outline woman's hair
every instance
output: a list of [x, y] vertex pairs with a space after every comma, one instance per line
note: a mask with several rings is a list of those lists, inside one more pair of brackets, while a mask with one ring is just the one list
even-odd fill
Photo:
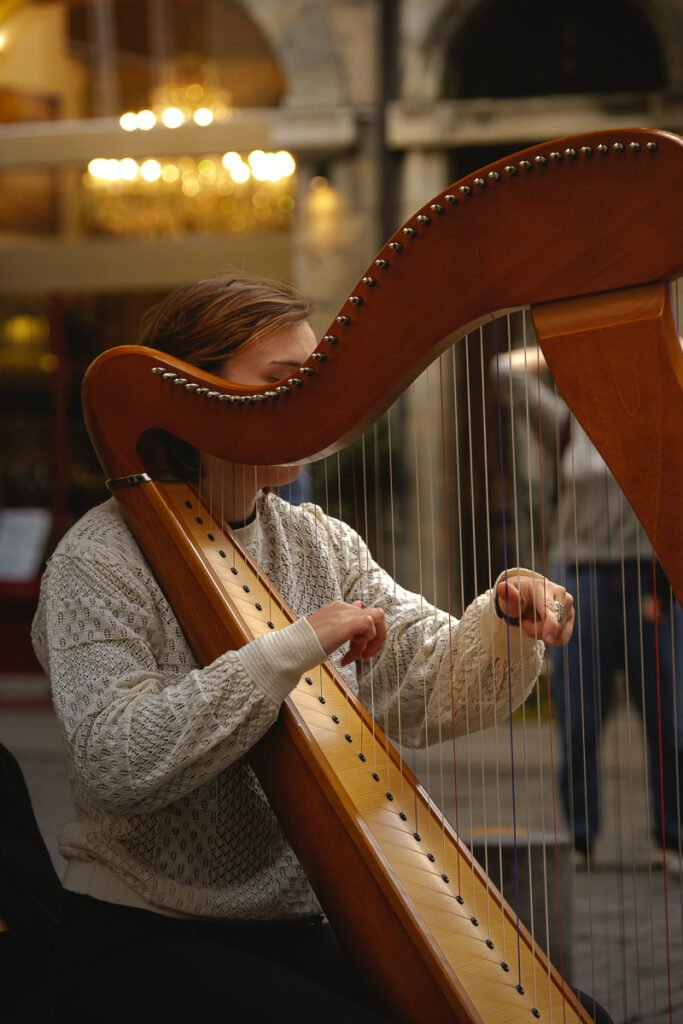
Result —
[[227, 276], [215, 277], [181, 286], [145, 313], [140, 324], [139, 344], [155, 348], [211, 372], [217, 372], [218, 366], [243, 345], [254, 342], [272, 331], [304, 321], [311, 315], [310, 303], [290, 285], [237, 271]]
[[[239, 270], [227, 276], [215, 277], [179, 287], [143, 315], [138, 338], [139, 345], [152, 347], [207, 371], [218, 375], [221, 366], [230, 355], [243, 346], [283, 327], [294, 326], [308, 319], [311, 304], [289, 284], [248, 275]], [[188, 479], [194, 478], [200, 469], [200, 457], [198, 451], [177, 438], [167, 435], [161, 450], [162, 460], [173, 476]]]

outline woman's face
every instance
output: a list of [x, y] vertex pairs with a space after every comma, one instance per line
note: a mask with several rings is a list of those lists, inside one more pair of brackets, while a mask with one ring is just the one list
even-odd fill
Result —
[[[226, 360], [219, 374], [228, 381], [269, 388], [276, 382], [294, 375], [316, 348], [316, 337], [307, 321], [277, 329], [252, 344], [244, 346]], [[258, 486], [278, 487], [291, 482], [299, 475], [300, 466], [263, 466], [256, 469]]]
[[266, 387], [294, 374], [316, 348], [315, 336], [309, 324], [304, 322], [276, 329], [256, 342], [242, 347], [225, 361], [219, 374], [229, 381]]

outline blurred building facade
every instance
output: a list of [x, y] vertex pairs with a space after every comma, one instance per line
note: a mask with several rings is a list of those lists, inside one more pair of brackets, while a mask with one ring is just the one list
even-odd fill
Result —
[[[0, 0], [0, 343], [2, 451], [0, 458], [0, 509], [48, 509], [49, 539], [36, 529], [37, 569], [0, 568], [0, 598], [24, 626], [35, 597], [40, 559], [75, 517], [104, 496], [102, 480], [80, 423], [78, 386], [87, 363], [106, 346], [133, 341], [140, 312], [171, 286], [235, 266], [293, 281], [314, 300], [314, 330], [322, 333], [383, 241], [420, 205], [458, 176], [538, 141], [600, 128], [650, 126], [683, 132], [683, 8], [677, 0], [578, 0], [564, 4], [527, 0], [280, 0]], [[442, 429], [427, 378], [402, 406], [401, 419], [427, 438]], [[403, 472], [405, 490], [424, 527], [430, 519], [410, 464]], [[472, 394], [471, 422], [485, 423], [488, 382], [481, 379]], [[471, 496], [485, 490], [478, 464], [470, 475]], [[421, 462], [423, 479], [440, 477], [428, 454]], [[5, 525], [5, 548], [14, 546]], [[478, 514], [473, 502], [470, 531]]]

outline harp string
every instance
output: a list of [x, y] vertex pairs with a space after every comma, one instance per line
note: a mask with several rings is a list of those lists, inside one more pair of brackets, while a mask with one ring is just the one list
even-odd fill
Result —
[[[439, 436], [440, 422], [438, 406], [434, 399], [439, 393], [439, 359], [428, 368], [424, 376], [424, 385], [429, 397], [432, 411], [433, 435], [427, 438], [427, 453], [422, 455], [426, 465], [428, 503], [426, 511], [429, 525], [426, 534], [429, 544], [428, 563], [425, 575], [429, 578], [428, 600], [436, 607], [443, 608], [441, 575], [437, 568], [439, 561], [444, 564], [443, 535], [437, 524], [437, 512], [438, 504], [435, 500], [439, 479], [438, 464], [438, 454], [443, 444], [443, 438]], [[444, 755], [442, 721], [439, 714], [436, 725], [436, 740], [434, 752], [428, 759], [430, 766], [430, 787], [437, 785], [431, 780], [435, 778], [440, 781], [443, 777], [443, 759]], [[432, 834], [432, 823], [429, 822], [428, 839], [431, 851], [434, 845]], [[427, 735], [431, 736], [435, 732], [431, 722], [427, 722]], [[439, 796], [434, 796], [434, 800], [437, 805], [443, 807], [440, 790]], [[428, 713], [426, 684], [422, 683], [425, 696], [425, 707]]]
[[[631, 818], [629, 833], [629, 839], [631, 855], [631, 886], [633, 905], [637, 905], [634, 825]], [[635, 945], [637, 968], [637, 1000], [639, 1009], [641, 1004], [640, 985], [639, 915], [635, 913], [633, 923], [635, 935]], [[627, 631], [625, 567], [622, 559], [621, 570], [622, 608], [622, 626], [624, 639]], [[620, 542], [623, 551], [624, 545], [624, 510], [623, 499], [620, 499]], [[624, 939], [624, 953], [622, 957], [622, 971], [625, 975], [625, 950], [626, 930], [625, 913], [621, 917], [622, 935]], [[635, 788], [635, 783], [632, 759], [628, 759], [628, 779], [631, 790]], [[623, 1017], [627, 1016], [627, 1001], [626, 989], [624, 985], [621, 998]], [[631, 744], [631, 717], [626, 716], [627, 744], [630, 750]], [[618, 801], [619, 811], [622, 803]], [[621, 857], [624, 868], [626, 864]], [[627, 664], [626, 672], [630, 671]]]
[[[433, 606], [449, 611], [449, 600], [443, 600], [444, 576], [447, 593], [449, 574], [447, 536], [438, 521], [439, 513], [446, 518], [448, 513], [448, 496], [444, 491], [441, 496], [441, 503], [437, 501], [439, 487], [444, 486], [442, 461], [445, 443], [443, 420], [442, 391], [443, 380], [442, 369], [442, 356], [426, 370], [425, 383], [434, 412], [434, 437], [428, 439], [429, 445], [426, 461], [428, 480], [427, 490], [429, 502], [430, 591], [429, 598]], [[434, 774], [438, 782], [438, 795], [434, 802], [441, 808], [445, 808], [445, 775], [444, 762], [446, 750], [444, 743], [442, 717], [438, 714], [436, 725], [436, 741]], [[448, 652], [449, 664], [452, 664], [452, 634], [449, 621], [449, 641]], [[430, 851], [435, 845], [432, 835], [433, 823], [429, 820], [429, 838]], [[431, 736], [434, 730], [432, 724], [427, 722], [427, 735]], [[443, 573], [438, 572], [439, 562], [443, 568]], [[436, 403], [433, 396], [438, 396]]]
[[[530, 769], [532, 765], [527, 726], [527, 702], [521, 708], [523, 756], [526, 808], [526, 837], [529, 907], [529, 918], [528, 925], [535, 948], [536, 942], [535, 902], [536, 898], [532, 859], [531, 784]], [[513, 442], [509, 447], [512, 490], [512, 509], [515, 540], [515, 564], [526, 564], [526, 553], [521, 556], [520, 523], [520, 500], [518, 488], [517, 459], [517, 427], [512, 388], [512, 378], [509, 374], [507, 384], [507, 401], [510, 436]], [[506, 531], [507, 517], [505, 485], [503, 434], [504, 430], [502, 385], [500, 379], [499, 336], [496, 332], [496, 355], [495, 359], [499, 455], [500, 459], [503, 537], [504, 564], [509, 562]], [[545, 832], [542, 826], [542, 855], [543, 901], [546, 923], [548, 919], [547, 908], [548, 898]], [[506, 358], [511, 361], [514, 330], [512, 313], [505, 316], [505, 328]], [[541, 812], [543, 817], [543, 761], [541, 756], [537, 764], [541, 793]], [[530, 519], [529, 534], [532, 550], [534, 541], [533, 532], [532, 507], [530, 503], [529, 509]], [[534, 959], [533, 991], [536, 998], [537, 985], [536, 963]], [[539, 679], [533, 699], [539, 708]], [[528, 378], [524, 377], [525, 395], [528, 394]], [[533, 570], [535, 561], [532, 554], [531, 565]], [[519, 874], [519, 864], [515, 864], [516, 873]], [[523, 637], [519, 633], [520, 649]], [[538, 728], [538, 737], [543, 734]], [[550, 947], [546, 940], [546, 948]]]
[[[519, 864], [517, 821], [517, 798], [515, 772], [516, 768], [513, 722], [513, 709], [511, 681], [509, 668], [512, 661], [512, 641], [511, 630], [508, 625], [507, 632], [508, 690], [509, 736], [512, 822], [513, 836], [513, 877], [514, 897], [513, 904], [515, 911], [518, 935], [517, 952], [518, 984], [522, 986], [521, 961], [521, 946], [519, 936], [520, 913]], [[502, 403], [499, 365], [500, 341], [497, 322], [494, 327], [496, 362], [496, 416], [501, 502], [501, 514], [503, 557], [503, 567], [506, 572], [511, 568], [509, 558], [507, 538], [507, 515], [503, 445]], [[490, 558], [490, 534], [489, 537], [489, 578], [493, 580]], [[502, 874], [502, 840], [499, 854]], [[483, 346], [482, 348], [482, 375], [483, 373]]]
[[[414, 488], [415, 543], [416, 547], [415, 569], [416, 573], [417, 592], [420, 602], [420, 622], [424, 624], [424, 604], [423, 556], [422, 535], [420, 460], [418, 448], [418, 441], [417, 430], [413, 430], [412, 453]], [[424, 765], [426, 789], [430, 794], [430, 758], [428, 754], [424, 759]], [[420, 835], [420, 826], [418, 818], [416, 794], [413, 802], [414, 826], [415, 835]], [[411, 767], [416, 771], [416, 756], [414, 748], [411, 748]], [[425, 699], [424, 682], [424, 676], [422, 681], [423, 705], [425, 716], [427, 711]], [[424, 382], [424, 377], [416, 382], [418, 389]], [[416, 712], [412, 710], [413, 718]], [[424, 631], [423, 633], [423, 647], [424, 645]]]
[[[464, 555], [463, 546], [464, 526], [462, 492], [462, 479], [460, 455], [460, 414], [458, 399], [458, 373], [455, 349], [451, 348], [451, 359], [453, 426], [455, 461], [455, 477], [456, 487], [458, 554], [460, 613], [465, 608], [464, 592]], [[452, 748], [453, 756], [454, 823], [458, 836], [462, 835], [459, 810], [458, 774], [455, 735], [455, 729], [453, 728]], [[457, 892], [461, 894], [462, 886], [460, 863], [458, 858], [457, 869]], [[469, 721], [468, 690], [465, 695], [466, 706], [465, 710], [466, 720]], [[452, 721], [455, 722], [455, 708], [452, 701]]]
[[[425, 609], [424, 605], [425, 581], [423, 542], [422, 509], [422, 477], [420, 471], [421, 460], [418, 441], [418, 430], [413, 431], [413, 471], [415, 483], [414, 491], [415, 497], [414, 503], [415, 519], [417, 592], [420, 600], [420, 619], [422, 631], [422, 645], [424, 648], [424, 625]], [[423, 669], [422, 674], [422, 698], [427, 740], [430, 734], [428, 717], [427, 696]], [[431, 759], [428, 755], [424, 760], [424, 778], [426, 791], [431, 796]], [[413, 386], [420, 390], [428, 386], [429, 376], [429, 370]], [[415, 834], [420, 836], [420, 824], [417, 814], [417, 800], [415, 806]], [[416, 765], [416, 756], [413, 750], [412, 766], [415, 771]], [[427, 457], [427, 468], [432, 463]]]
[[[548, 573], [546, 535], [546, 486], [543, 402], [541, 398], [541, 370], [537, 345], [534, 349], [535, 365], [532, 378], [529, 363], [529, 344], [526, 313], [524, 313], [522, 323], [524, 358], [525, 411], [528, 467], [532, 465], [530, 414], [530, 380], [535, 381], [538, 440], [538, 456], [539, 492], [538, 496], [541, 550], [540, 571], [545, 577]], [[545, 665], [546, 671], [547, 729], [550, 770], [550, 792], [552, 804], [552, 831], [554, 850], [554, 907], [558, 922], [559, 964], [562, 977], [566, 976], [565, 965], [566, 961], [565, 922], [560, 889], [560, 866], [555, 754], [550, 659], [546, 650]], [[529, 494], [531, 567], [537, 571], [536, 545], [537, 541], [534, 525], [534, 512], [535, 504], [531, 475], [529, 471]], [[549, 895], [546, 899], [546, 948], [550, 952], [551, 947], [550, 938]], [[545, 800], [542, 800], [543, 816], [542, 820], [544, 851], [544, 874], [547, 869], [545, 853]], [[537, 689], [537, 716], [540, 727], [541, 715], [540, 689]], [[544, 879], [545, 893], [549, 894], [547, 875]], [[563, 650], [563, 659], [566, 664], [566, 650]], [[554, 437], [557, 445], [557, 430]]]
[[[534, 883], [531, 859], [530, 780], [529, 772], [530, 762], [530, 754], [527, 741], [527, 725], [526, 704], [521, 707], [522, 724], [523, 758], [526, 805], [526, 838], [529, 899], [529, 929], [531, 934], [533, 947], [536, 948], [536, 933], [534, 917]], [[501, 477], [501, 521], [503, 525], [503, 534], [504, 566], [509, 560], [507, 546], [507, 517], [504, 463], [504, 415], [499, 353], [499, 331], [495, 335], [496, 350], [495, 361], [498, 434], [499, 470]], [[525, 560], [520, 557], [520, 545], [517, 468], [514, 411], [511, 389], [512, 382], [508, 379], [508, 406], [509, 428], [512, 441], [510, 448], [509, 468], [511, 473], [515, 563], [520, 564]], [[512, 314], [507, 314], [505, 318], [505, 347], [507, 359], [511, 359], [513, 327]], [[534, 999], [536, 1001], [537, 985], [536, 969], [535, 964], [532, 979]], [[519, 873], [519, 863], [515, 869]]]
[[[392, 575], [394, 591], [393, 595], [394, 607], [397, 603], [398, 570], [397, 557], [397, 536], [394, 481], [395, 477], [393, 454], [393, 433], [392, 429], [393, 407], [387, 411], [386, 419], [389, 485], [389, 527]], [[400, 699], [397, 703], [397, 739], [400, 761], [402, 768], [404, 757], [403, 728], [403, 717]], [[401, 771], [401, 782], [400, 803], [402, 811], [406, 814], [406, 799], [404, 777]], [[398, 651], [396, 651], [396, 679], [399, 675]]]
[[[506, 637], [507, 652], [508, 706], [508, 726], [499, 728], [497, 702], [493, 703], [493, 721], [492, 728], [495, 741], [495, 795], [498, 826], [496, 833], [500, 887], [503, 895], [512, 905], [516, 918], [516, 944], [515, 955], [518, 987], [523, 986], [520, 933], [520, 914], [519, 861], [514, 740], [512, 713], [512, 697], [510, 668], [512, 659], [512, 634], [508, 626]], [[491, 531], [492, 515], [492, 505], [490, 493], [490, 483], [493, 479], [489, 465], [489, 446], [494, 447], [494, 442], [488, 440], [488, 375], [485, 360], [484, 330], [481, 326], [477, 332], [479, 352], [479, 382], [481, 397], [482, 443], [484, 474], [487, 574], [488, 585], [492, 586], [498, 574], [493, 570], [493, 555]], [[510, 792], [512, 816], [513, 898], [505, 890], [504, 879], [503, 831], [499, 824], [503, 821], [501, 771], [502, 758], [501, 749], [505, 741], [509, 754]], [[503, 531], [503, 569], [507, 571], [510, 567], [506, 539], [506, 506], [502, 454], [500, 450], [501, 429], [502, 425], [500, 417], [500, 389], [496, 393], [495, 424], [496, 457], [501, 495], [501, 507], [500, 512]], [[499, 320], [493, 322], [494, 346], [499, 346]], [[501, 735], [507, 733], [506, 739], [501, 740]], [[486, 848], [490, 839], [486, 834]]]
[[[543, 922], [545, 930], [544, 947], [550, 956], [557, 957], [557, 952], [551, 949], [550, 932], [550, 905], [553, 894], [548, 873], [548, 860], [546, 810], [545, 752], [542, 747], [544, 732], [542, 720], [541, 699], [542, 680], [538, 681], [534, 695], [536, 713], [536, 732], [540, 749], [539, 766], [539, 780], [541, 820], [541, 847]], [[527, 312], [523, 309], [520, 319], [524, 366], [524, 387], [522, 399], [526, 459], [528, 468], [527, 475], [529, 530], [528, 552], [532, 571], [537, 571], [535, 517], [531, 471], [531, 425], [529, 393], [533, 380], [529, 372], [528, 359]], [[559, 851], [556, 815], [554, 805], [554, 761], [551, 717], [548, 713], [548, 747], [551, 771], [551, 792], [553, 799], [553, 837], [555, 872], [554, 907], [558, 922], [559, 940], [559, 964], [562, 973], [564, 963], [565, 927], [559, 890]], [[542, 410], [539, 403], [537, 412], [540, 490], [543, 496], [543, 479]], [[546, 576], [546, 553], [544, 539], [544, 502], [542, 502], [540, 512], [542, 532], [541, 562], [541, 573]], [[512, 415], [513, 385], [511, 376], [509, 382], [510, 392], [511, 426], [513, 429], [517, 418]], [[531, 852], [529, 848], [529, 868], [530, 886], [533, 878]], [[532, 903], [530, 918], [532, 926], [536, 927]], [[549, 683], [547, 668], [548, 658], [546, 653], [546, 689]], [[517, 444], [512, 444], [513, 457], [517, 456]], [[512, 359], [512, 338], [510, 338], [509, 360]], [[524, 705], [523, 712], [525, 724], [527, 711]], [[551, 984], [549, 971], [546, 984]]]
[[[551, 953], [549, 915], [550, 889], [548, 875], [545, 812], [545, 784], [544, 761], [542, 752], [539, 761], [539, 772], [543, 890], [543, 904], [545, 931], [545, 949]], [[522, 402], [524, 415], [523, 424], [524, 449], [529, 470], [532, 465], [530, 403], [529, 394], [531, 379], [529, 374], [526, 325], [526, 311], [521, 312], [521, 329], [524, 369]], [[515, 488], [515, 517], [517, 552], [517, 560], [522, 561], [520, 554], [521, 548], [518, 515], [519, 501], [517, 497], [517, 466], [516, 457], [517, 447], [515, 432], [523, 427], [515, 413], [512, 374], [508, 381], [508, 396], [510, 415], [510, 431], [514, 441], [511, 447], [513, 463], [513, 477]], [[527, 471], [527, 478], [529, 525], [529, 567], [535, 572], [537, 564], [533, 490], [531, 472]], [[533, 878], [531, 848], [530, 800], [528, 796], [529, 847], [528, 860], [530, 887], [532, 898], [529, 924], [535, 941], [535, 917], [533, 909]], [[541, 679], [535, 688], [536, 728], [539, 739], [543, 737], [541, 710]], [[562, 919], [561, 902], [556, 892], [556, 905], [558, 912], [560, 940], [560, 967], [562, 973], [564, 938], [564, 923]], [[542, 410], [538, 407], [538, 450], [542, 454]], [[510, 319], [508, 319], [508, 360], [512, 360], [513, 333]], [[555, 819], [554, 835], [556, 862], [556, 878], [559, 882], [557, 831]], [[542, 550], [542, 572], [545, 576], [545, 546]], [[542, 457], [540, 463], [541, 493], [543, 493]], [[552, 746], [552, 735], [550, 732], [550, 758], [553, 765]], [[526, 704], [522, 708], [523, 719], [526, 727]], [[549, 971], [546, 984], [551, 984]], [[546, 656], [546, 679], [547, 675], [547, 660]]]
[[[451, 514], [450, 495], [448, 487], [449, 476], [447, 468], [447, 452], [446, 448], [447, 428], [445, 401], [445, 392], [444, 369], [447, 364], [447, 354], [439, 358], [439, 400], [441, 493], [442, 505], [442, 538], [446, 579], [446, 610], [448, 614], [448, 623], [449, 637], [448, 642], [449, 678], [452, 678], [453, 667], [452, 602], [452, 570], [450, 543], [450, 527]], [[459, 835], [457, 776], [455, 753], [455, 737], [453, 728], [450, 748], [453, 766], [452, 779], [453, 787], [454, 825]], [[445, 750], [440, 746], [440, 763], [441, 807], [445, 813], [446, 803], [446, 781]], [[446, 838], [445, 827], [442, 827], [441, 855], [445, 860]], [[451, 723], [455, 720], [454, 698], [451, 688]], [[458, 528], [460, 524], [458, 515]]]
[[[470, 363], [469, 355], [470, 349], [470, 335], [464, 339], [466, 399], [467, 422], [468, 426], [467, 437], [469, 464], [471, 552], [473, 574], [474, 592], [478, 592], [477, 554], [477, 541], [475, 525], [473, 441], [470, 426], [473, 420]], [[474, 831], [473, 792], [472, 768], [473, 763], [469, 708], [466, 707], [466, 754], [468, 777], [469, 831], [472, 838]], [[481, 809], [483, 824], [484, 838], [488, 835], [487, 820], [486, 781], [482, 756], [480, 766], [482, 792]], [[489, 878], [488, 844], [484, 842], [484, 860], [486, 877]], [[480, 708], [482, 694], [481, 679], [478, 675], [478, 698]], [[472, 904], [476, 912], [476, 898], [474, 887], [471, 894]], [[472, 850], [474, 840], [470, 839], [470, 849]], [[463, 601], [463, 609], [467, 605]]]
[[[662, 715], [662, 695], [660, 665], [659, 630], [657, 627], [654, 632], [655, 642], [655, 668], [657, 703], [657, 728], [659, 747], [658, 755], [659, 761], [659, 790], [661, 822], [662, 849], [665, 850], [666, 838], [666, 826], [664, 788], [665, 784], [664, 773]], [[665, 931], [666, 966], [669, 1011], [671, 1018], [672, 991], [671, 984], [671, 961], [668, 895], [668, 875], [666, 854], [663, 854], [663, 876]], [[652, 558], [653, 615], [657, 615], [659, 606], [657, 588], [656, 557], [653, 551]]]

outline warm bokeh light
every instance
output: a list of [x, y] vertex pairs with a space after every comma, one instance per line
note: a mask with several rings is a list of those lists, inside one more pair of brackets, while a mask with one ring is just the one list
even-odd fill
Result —
[[177, 107], [168, 107], [163, 110], [160, 116], [161, 122], [167, 127], [173, 129], [178, 127], [185, 122], [185, 115], [181, 109]]
[[324, 176], [318, 175], [311, 178], [309, 185], [308, 208], [322, 223], [325, 217], [338, 213], [340, 200], [338, 192]]
[[180, 176], [180, 172], [177, 166], [173, 164], [166, 164], [162, 169], [161, 176], [164, 182], [171, 184], [177, 181]]
[[84, 181], [87, 187], [90, 224], [105, 232], [119, 234], [157, 233], [164, 234], [193, 230], [244, 233], [251, 231], [286, 227], [294, 207], [291, 179], [296, 167], [294, 159], [288, 151], [269, 152], [255, 150], [248, 154], [228, 151], [222, 155], [210, 154], [197, 158], [187, 155], [165, 160], [152, 158], [137, 161], [131, 157], [120, 159], [94, 158], [88, 165]]
[[193, 103], [198, 103], [204, 96], [204, 87], [199, 83], [194, 82], [188, 85], [185, 91], [188, 100]]
[[146, 109], [137, 113], [137, 126], [140, 130], [147, 131], [153, 128], [157, 122], [156, 116], [152, 110]]
[[104, 171], [106, 164], [106, 160], [103, 158], [93, 158], [88, 165], [88, 171], [94, 178], [102, 178], [105, 176]]
[[140, 174], [143, 179], [148, 182], [153, 182], [158, 181], [161, 176], [162, 170], [160, 163], [154, 159], [148, 159], [140, 166]]
[[291, 153], [285, 150], [280, 150], [275, 155], [278, 161], [282, 177], [287, 177], [293, 175], [296, 169], [296, 163]]
[[230, 175], [235, 183], [242, 184], [249, 180], [251, 173], [249, 166], [242, 162], [241, 164], [232, 166], [229, 170]]
[[253, 177], [258, 181], [270, 181], [275, 182], [292, 175], [295, 168], [295, 163], [292, 155], [283, 150], [276, 153], [266, 152], [259, 150], [254, 150], [249, 155], [248, 160]]
[[139, 168], [137, 162], [131, 158], [124, 158], [118, 162], [118, 177], [127, 181], [132, 181], [137, 177]]
[[214, 115], [211, 109], [207, 107], [201, 107], [194, 111], [193, 119], [198, 126], [207, 126], [214, 121]]
[[135, 131], [138, 126], [137, 114], [133, 112], [129, 111], [120, 116], [119, 123], [122, 129], [126, 131]]
[[233, 151], [229, 151], [224, 154], [222, 158], [222, 163], [226, 170], [230, 170], [232, 166], [236, 166], [242, 164], [242, 158], [240, 154]]

